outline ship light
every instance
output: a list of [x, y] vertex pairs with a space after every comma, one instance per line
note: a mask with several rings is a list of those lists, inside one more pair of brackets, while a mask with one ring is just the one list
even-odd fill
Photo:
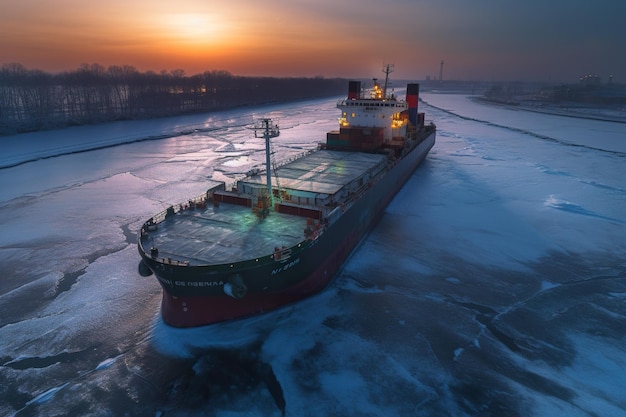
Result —
[[346, 127], [350, 125], [345, 117], [342, 117], [338, 119], [339, 123], [339, 125], [342, 127]]
[[371, 94], [373, 99], [382, 99], [383, 97], [383, 92], [379, 85], [377, 84], [375, 84], [372, 90]]
[[400, 114], [399, 113], [395, 113], [393, 116], [392, 124], [392, 128], [397, 128], [402, 127], [405, 123], [405, 121], [404, 120], [400, 118]]

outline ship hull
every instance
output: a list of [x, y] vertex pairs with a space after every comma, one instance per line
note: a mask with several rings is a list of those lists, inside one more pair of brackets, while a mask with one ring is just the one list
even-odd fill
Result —
[[[142, 252], [143, 262], [154, 272], [163, 288], [161, 311], [164, 322], [175, 327], [194, 327], [248, 316], [273, 310], [315, 294], [328, 285], [359, 242], [375, 224], [388, 204], [424, 158], [435, 143], [435, 130], [433, 129], [424, 140], [405, 156], [378, 182], [367, 191], [315, 240], [303, 242], [295, 248], [288, 258], [279, 260], [265, 259], [257, 260], [258, 265], [251, 265], [239, 271], [217, 271], [211, 267], [198, 267], [166, 265], [156, 262], [147, 254]], [[243, 279], [248, 291], [238, 299], [227, 294], [223, 289], [236, 275]]]

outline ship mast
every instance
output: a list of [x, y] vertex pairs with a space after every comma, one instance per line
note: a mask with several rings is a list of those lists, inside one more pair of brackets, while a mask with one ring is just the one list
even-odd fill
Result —
[[392, 64], [385, 64], [387, 65], [383, 65], [383, 71], [381, 72], [385, 73], [385, 81], [383, 89], [383, 95], [382, 97], [384, 101], [387, 97], [387, 91], [389, 80], [389, 74], [394, 71], [394, 65]]
[[266, 161], [266, 178], [269, 202], [271, 208], [272, 196], [273, 198], [271, 179], [271, 156], [270, 139], [280, 135], [278, 124], [272, 125], [272, 120], [269, 118], [262, 118], [260, 125], [255, 126], [255, 137], [262, 137], [265, 139]]

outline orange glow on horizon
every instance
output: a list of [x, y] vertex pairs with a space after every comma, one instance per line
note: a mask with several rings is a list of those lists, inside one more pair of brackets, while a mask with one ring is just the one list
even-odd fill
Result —
[[[78, 0], [0, 0], [0, 64], [19, 63], [30, 69], [57, 72], [77, 69], [81, 64], [130, 65], [143, 72], [182, 69], [189, 75], [215, 70], [226, 70], [235, 75], [254, 76], [380, 77], [382, 62], [395, 63], [394, 79], [419, 79], [438, 77], [440, 60], [445, 60], [444, 79], [514, 80], [579, 79], [581, 69], [615, 75], [615, 80], [626, 81], [626, 57], [615, 53], [621, 46], [617, 37], [608, 34], [622, 26], [617, 9], [602, 15], [602, 30], [580, 30], [594, 25], [583, 24], [600, 9], [589, 3], [582, 8], [568, 8], [572, 20], [557, 30], [555, 25], [561, 21], [549, 18], [556, 8], [549, 1], [531, 8], [523, 3], [500, 3], [496, 9], [459, 1], [455, 8], [444, 2], [410, 2], [372, 3], [367, 7], [356, 1], [319, 0], [312, 2], [269, 0], [260, 3], [249, 0], [230, 0], [223, 2], [200, 0], [145, 0], [93, 2]], [[533, 31], [529, 33], [526, 21], [534, 22]], [[580, 55], [588, 57], [581, 65]], [[591, 61], [595, 69], [587, 68]]]
[[154, 34], [154, 38], [158, 44], [167, 48], [175, 48], [179, 47], [185, 49], [218, 48], [225, 47], [228, 40], [233, 38], [233, 28], [218, 16], [206, 14], [180, 13], [179, 14], [165, 15], [153, 18]]
[[107, 67], [111, 65], [131, 65], [142, 71], [154, 71], [182, 69], [189, 75], [214, 70], [225, 70], [237, 75], [282, 76], [348, 76], [354, 74], [354, 65], [368, 58], [370, 45], [360, 44], [357, 34], [337, 36], [332, 19], [316, 24], [306, 15], [297, 19], [274, 13], [275, 8], [248, 7], [236, 8], [229, 4], [215, 5], [202, 4], [191, 0], [181, 0], [174, 12], [171, 5], [139, 1], [121, 6], [114, 0], [110, 0], [120, 8], [113, 13], [112, 4], [81, 4], [73, 10], [61, 10], [48, 3], [30, 11], [13, 4], [5, 11], [14, 14], [0, 30], [0, 64], [16, 62], [25, 66], [55, 72], [75, 69], [82, 65], [95, 63]]

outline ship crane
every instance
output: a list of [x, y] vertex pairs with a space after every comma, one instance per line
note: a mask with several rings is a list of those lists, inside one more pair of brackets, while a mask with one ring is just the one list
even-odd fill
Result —
[[272, 199], [273, 195], [272, 190], [271, 175], [272, 169], [272, 160], [270, 143], [270, 139], [279, 136], [280, 132], [278, 124], [273, 124], [271, 118], [263, 118], [258, 125], [254, 126], [255, 133], [255, 137], [265, 139], [266, 163], [266, 177], [268, 196], [268, 206], [272, 207]]
[[383, 89], [383, 93], [382, 97], [383, 99], [387, 99], [387, 90], [389, 82], [389, 74], [394, 71], [394, 65], [392, 64], [385, 64], [387, 65], [383, 65], [383, 71], [382, 71], [385, 75], [385, 81]]

